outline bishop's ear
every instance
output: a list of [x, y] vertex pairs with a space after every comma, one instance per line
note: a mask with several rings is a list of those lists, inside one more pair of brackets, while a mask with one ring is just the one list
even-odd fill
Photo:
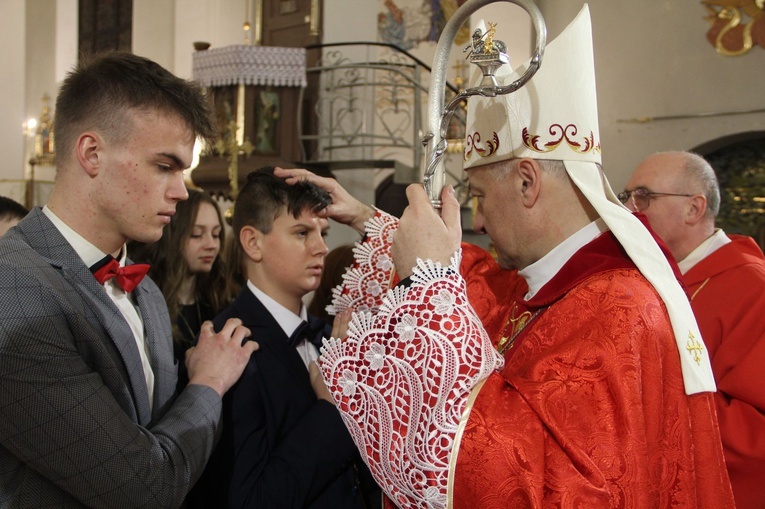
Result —
[[537, 161], [529, 158], [522, 158], [516, 162], [516, 175], [518, 180], [516, 184], [521, 195], [522, 203], [527, 207], [532, 207], [536, 202], [541, 190], [541, 183], [542, 169]]

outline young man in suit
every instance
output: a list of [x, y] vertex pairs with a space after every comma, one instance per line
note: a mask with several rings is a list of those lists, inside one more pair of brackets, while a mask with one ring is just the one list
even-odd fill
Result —
[[[250, 174], [235, 203], [233, 219], [234, 234], [239, 239], [245, 261], [247, 282], [236, 300], [213, 321], [216, 331], [227, 319], [240, 318], [260, 342], [258, 354], [252, 356], [241, 379], [224, 398], [224, 428], [221, 440], [196, 492], [209, 501], [208, 506], [238, 508], [246, 507], [315, 508], [363, 508], [374, 498], [380, 503], [379, 489], [364, 490], [357, 487], [357, 481], [371, 480], [320, 376], [316, 364], [322, 337], [328, 337], [331, 331], [323, 321], [308, 315], [302, 299], [319, 285], [328, 248], [323, 240], [329, 229], [328, 219], [318, 214], [333, 202], [329, 193], [308, 182], [291, 185], [275, 175], [273, 168], [263, 168]], [[370, 491], [378, 494], [364, 500]]]
[[154, 283], [126, 258], [125, 245], [129, 239], [145, 242], [158, 241], [178, 202], [187, 198], [182, 171], [190, 165], [195, 136], [209, 137], [215, 132], [199, 87], [176, 77], [151, 60], [118, 51], [95, 59], [69, 74], [58, 95], [54, 128], [57, 150], [57, 178], [47, 206], [37, 207], [0, 240], [0, 483], [0, 507], [178, 507], [210, 456], [220, 421], [223, 394], [238, 379], [256, 343], [244, 340], [250, 333], [239, 321], [230, 321], [215, 334], [209, 321], [204, 327], [197, 346], [186, 357], [190, 382], [180, 394], [176, 394], [177, 367], [174, 361], [170, 323], [164, 299]]

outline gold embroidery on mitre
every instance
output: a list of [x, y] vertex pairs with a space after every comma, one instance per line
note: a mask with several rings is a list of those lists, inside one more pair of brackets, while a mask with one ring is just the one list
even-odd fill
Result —
[[488, 157], [495, 153], [498, 149], [500, 144], [497, 132], [493, 132], [492, 140], [485, 142], [485, 147], [482, 147], [477, 144], [481, 141], [480, 133], [475, 132], [472, 134], [466, 136], [465, 145], [464, 158], [463, 156], [464, 161], [468, 161], [471, 156], [474, 152], [481, 157]]
[[583, 154], [590, 152], [601, 153], [601, 148], [600, 143], [595, 140], [593, 132], [591, 130], [589, 136], [584, 136], [580, 141], [576, 141], [578, 130], [574, 124], [568, 124], [565, 128], [559, 124], [552, 124], [548, 130], [549, 134], [554, 138], [540, 147], [540, 135], [530, 133], [527, 127], [522, 128], [522, 137], [524, 145], [535, 152], [544, 153], [553, 151], [565, 141], [568, 146], [576, 152]]
[[690, 330], [688, 336], [689, 337], [686, 348], [698, 365], [700, 365], [701, 359], [701, 353], [704, 349], [703, 344], [697, 340]]

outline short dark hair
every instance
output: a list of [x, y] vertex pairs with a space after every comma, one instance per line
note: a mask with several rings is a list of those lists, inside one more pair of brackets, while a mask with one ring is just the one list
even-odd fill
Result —
[[19, 203], [12, 199], [4, 196], [0, 196], [0, 220], [22, 219], [29, 213], [28, 209]]
[[263, 167], [248, 174], [247, 181], [240, 191], [235, 201], [232, 225], [234, 233], [238, 239], [242, 227], [251, 226], [266, 234], [270, 232], [274, 221], [285, 209], [296, 218], [306, 210], [317, 212], [332, 203], [331, 195], [318, 186], [307, 181], [301, 181], [294, 184], [288, 184], [284, 179], [274, 175], [274, 167]]
[[201, 88], [197, 83], [179, 78], [151, 60], [123, 51], [97, 54], [68, 74], [59, 91], [56, 103], [54, 129], [58, 159], [67, 158], [78, 135], [89, 129], [97, 129], [111, 139], [119, 141], [131, 132], [127, 114], [131, 110], [156, 110], [176, 115], [186, 122], [193, 135], [211, 141], [217, 134], [207, 101]]

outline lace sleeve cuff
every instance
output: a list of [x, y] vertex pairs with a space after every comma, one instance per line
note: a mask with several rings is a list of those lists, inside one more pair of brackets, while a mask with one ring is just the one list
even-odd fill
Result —
[[347, 340], [331, 339], [325, 342], [320, 360], [322, 371], [348, 429], [376, 480], [391, 499], [401, 507], [446, 507], [450, 458], [471, 390], [503, 364], [467, 299], [465, 282], [459, 273], [461, 252], [457, 252], [448, 267], [428, 261], [418, 260], [410, 287], [396, 287], [387, 292], [376, 315], [369, 312], [354, 313]]
[[351, 267], [343, 276], [343, 283], [332, 290], [332, 303], [325, 308], [330, 315], [335, 315], [348, 308], [358, 311], [366, 311], [377, 312], [385, 294], [392, 283], [395, 272], [391, 255], [392, 235], [398, 227], [398, 218], [377, 209], [377, 214], [366, 223], [366, 234], [365, 239], [354, 247], [354, 263]]

